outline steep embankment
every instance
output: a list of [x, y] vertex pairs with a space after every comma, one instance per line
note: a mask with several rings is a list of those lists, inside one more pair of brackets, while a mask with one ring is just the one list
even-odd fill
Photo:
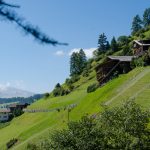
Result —
[[56, 129], [60, 129], [67, 126], [66, 125], [68, 121], [68, 116], [67, 109], [63, 109], [67, 106], [71, 104], [77, 104], [77, 106], [71, 111], [69, 116], [70, 120], [76, 120], [81, 118], [81, 116], [87, 113], [90, 114], [94, 114], [103, 110], [101, 104], [109, 105], [107, 106], [112, 107], [121, 104], [124, 100], [131, 99], [135, 99], [137, 103], [141, 104], [145, 108], [150, 108], [150, 99], [149, 101], [150, 93], [150, 66], [145, 68], [137, 68], [127, 74], [123, 75], [111, 81], [104, 86], [98, 89], [94, 92], [89, 94], [85, 93], [88, 86], [97, 80], [94, 78], [85, 80], [80, 87], [78, 87], [75, 91], [70, 94], [66, 96], [54, 98], [44, 99], [37, 102], [30, 106], [30, 109], [37, 109], [41, 108], [45, 109], [64, 108], [59, 111], [55, 110], [50, 112], [40, 113], [27, 113], [13, 120], [10, 125], [0, 130], [0, 136], [1, 134], [0, 143], [0, 149], [4, 149], [6, 142], [13, 138], [18, 138], [19, 140], [18, 144], [13, 148], [19, 150], [25, 149], [27, 142], [37, 142], [41, 139], [45, 137], [51, 132]]

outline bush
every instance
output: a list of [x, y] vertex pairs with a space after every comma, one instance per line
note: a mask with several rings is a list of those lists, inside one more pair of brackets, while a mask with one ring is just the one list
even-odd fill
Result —
[[82, 77], [88, 77], [89, 76], [89, 72], [87, 68], [86, 67], [83, 71], [82, 75], [84, 76]]
[[141, 107], [132, 101], [128, 101], [120, 107], [115, 108], [111, 109], [104, 108], [104, 112], [99, 115], [95, 115], [91, 117], [85, 116], [78, 122], [70, 122], [68, 125], [68, 129], [63, 130], [54, 132], [50, 137], [50, 139], [43, 141], [38, 150], [43, 150], [41, 149], [47, 150], [51, 149], [52, 150], [95, 150], [103, 149], [112, 150], [131, 150], [135, 149], [140, 150], [149, 149], [150, 145], [150, 130], [148, 127], [150, 112], [144, 111], [141, 108]]
[[141, 56], [137, 58], [132, 59], [131, 64], [132, 68], [139, 67], [147, 66], [150, 65], [150, 50], [149, 48], [147, 52], [146, 52]]
[[128, 55], [126, 56], [131, 55], [132, 55], [132, 51], [129, 45], [126, 45], [122, 47], [123, 53], [122, 51], [122, 55]]
[[13, 112], [13, 116], [16, 117], [17, 117], [23, 114], [24, 113], [22, 109], [20, 108], [15, 108]]
[[93, 92], [98, 88], [98, 84], [94, 83], [94, 84], [88, 86], [87, 89], [87, 93]]
[[59, 84], [58, 83], [55, 87], [55, 89], [53, 91], [53, 96], [55, 97], [59, 96], [63, 96], [69, 94], [71, 90], [70, 89], [73, 88], [75, 88], [70, 85], [69, 87], [71, 88], [69, 89], [65, 89]]
[[71, 79], [67, 78], [65, 82], [67, 85], [71, 85], [73, 83]]
[[71, 82], [74, 83], [78, 81], [79, 79], [80, 81], [80, 76], [78, 75], [73, 75], [71, 78]]
[[13, 139], [8, 142], [6, 144], [7, 149], [10, 149], [13, 145], [17, 143], [18, 140], [17, 139]]
[[47, 98], [51, 95], [49, 93], [45, 93], [44, 96], [44, 98]]
[[61, 86], [60, 88], [56, 88], [53, 90], [53, 94], [55, 97], [60, 96], [61, 96], [65, 95], [65, 91]]
[[73, 91], [74, 87], [73, 85], [68, 85], [69, 90], [70, 92]]
[[120, 47], [127, 45], [129, 42], [129, 37], [127, 36], [122, 36], [118, 37], [118, 40], [117, 40]]
[[37, 145], [32, 143], [28, 143], [27, 148], [27, 150], [39, 150], [38, 146]]
[[111, 149], [126, 149], [130, 150], [135, 149], [148, 149], [146, 148], [150, 147], [150, 141], [149, 143], [150, 137], [150, 131], [148, 128], [149, 119], [150, 115], [150, 112], [146, 111], [143, 111], [141, 107], [132, 100], [125, 102], [121, 107], [114, 108], [110, 110], [106, 109], [105, 110], [101, 115], [99, 122], [99, 124], [102, 128], [100, 129], [103, 131], [105, 138], [107, 146]]
[[10, 122], [3, 122], [5, 123], [1, 122], [0, 123], [0, 129], [5, 128], [5, 127], [10, 125]]

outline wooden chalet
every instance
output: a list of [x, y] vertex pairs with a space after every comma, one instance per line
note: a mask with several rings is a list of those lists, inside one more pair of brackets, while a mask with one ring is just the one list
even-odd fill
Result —
[[142, 56], [147, 50], [148, 52], [148, 50], [150, 47], [150, 40], [134, 40], [133, 43], [133, 54], [136, 56]]
[[30, 104], [26, 103], [22, 104], [24, 103], [13, 103], [15, 104], [11, 104], [8, 106], [11, 111], [12, 112], [17, 109], [23, 110], [25, 108]]
[[100, 85], [101, 85], [109, 80], [110, 80], [110, 76], [114, 74], [116, 72], [118, 72], [120, 74], [129, 72], [131, 70], [130, 63], [133, 60], [131, 59], [135, 56], [108, 56], [105, 62], [101, 64], [96, 67], [97, 79]]

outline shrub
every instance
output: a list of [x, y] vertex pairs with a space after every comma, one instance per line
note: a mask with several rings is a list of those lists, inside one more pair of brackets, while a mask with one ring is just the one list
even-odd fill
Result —
[[55, 97], [60, 96], [61, 96], [65, 95], [65, 91], [61, 86], [60, 88], [56, 88], [53, 90], [53, 94]]
[[47, 98], [51, 95], [49, 93], [45, 93], [44, 96], [44, 98]]
[[18, 140], [14, 138], [15, 139], [12, 139], [8, 142], [6, 144], [7, 149], [10, 149], [13, 145], [17, 143]]
[[78, 81], [79, 79], [80, 81], [80, 76], [78, 75], [73, 75], [71, 78], [71, 82], [74, 83]]
[[50, 139], [43, 141], [38, 150], [43, 150], [41, 149], [47, 150], [51, 149], [52, 150], [83, 150], [81, 149], [88, 150], [97, 150], [101, 149], [114, 150], [120, 150], [118, 149], [127, 150], [131, 150], [135, 149], [140, 150], [149, 149], [150, 145], [150, 130], [148, 127], [150, 112], [144, 111], [141, 108], [141, 107], [132, 101], [128, 101], [120, 107], [110, 109], [104, 108], [104, 111], [99, 115], [95, 115], [92, 117], [84, 116], [80, 121], [76, 122], [70, 122], [68, 125], [68, 129], [66, 129], [54, 132], [50, 137]]
[[15, 108], [13, 112], [13, 116], [16, 117], [17, 117], [23, 114], [24, 113], [22, 109], [20, 108]]
[[39, 150], [38, 146], [37, 145], [32, 143], [28, 143], [27, 148], [27, 150]]
[[121, 107], [114, 108], [109, 110], [110, 109], [105, 109], [105, 110], [101, 115], [99, 121], [99, 126], [103, 128], [100, 129], [103, 131], [105, 138], [107, 147], [110, 149], [126, 149], [130, 150], [135, 149], [147, 149], [150, 145], [150, 141], [149, 143], [150, 137], [150, 131], [148, 128], [150, 113], [149, 111], [143, 111], [141, 107], [132, 100], [125, 102]]
[[150, 65], [150, 50], [149, 48], [147, 52], [146, 52], [141, 56], [137, 58], [132, 59], [131, 64], [132, 68], [146, 66]]
[[87, 93], [93, 92], [98, 88], [98, 84], [96, 83], [93, 84], [88, 86], [87, 89]]
[[82, 77], [88, 77], [89, 76], [89, 72], [87, 68], [86, 67], [83, 71], [82, 75], [84, 76]]
[[56, 88], [60, 88], [61, 87], [60, 83], [57, 83], [55, 87]]
[[67, 78], [65, 82], [67, 85], [71, 85], [73, 83], [71, 79]]
[[5, 123], [1, 122], [0, 123], [0, 129], [5, 128], [5, 127], [10, 125], [10, 122], [3, 122]]
[[[65, 89], [61, 86], [55, 86], [55, 89], [53, 91], [53, 96], [55, 97], [59, 96], [63, 96], [69, 94], [71, 90], [69, 89]], [[70, 88], [73, 87], [71, 88], [75, 88], [70, 85], [71, 86]]]
[[65, 91], [62, 86], [58, 83], [57, 83], [54, 90], [53, 91], [53, 95], [54, 97], [61, 96], [65, 95]]
[[120, 47], [127, 45], [129, 42], [129, 37], [125, 36], [122, 36], [118, 37], [118, 43]]
[[71, 91], [75, 88], [74, 87], [73, 85], [68, 85], [69, 91], [70, 89], [69, 94], [70, 92]]

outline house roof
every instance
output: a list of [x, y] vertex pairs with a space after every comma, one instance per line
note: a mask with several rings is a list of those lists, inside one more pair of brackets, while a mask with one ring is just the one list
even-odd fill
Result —
[[131, 59], [135, 57], [136, 56], [108, 56], [107, 58], [111, 59], [112, 60], [116, 60], [125, 62], [129, 62], [133, 60]]
[[11, 108], [15, 108], [21, 106], [27, 106], [29, 104], [25, 103], [13, 103], [15, 104], [11, 104], [7, 107]]
[[134, 40], [134, 42], [141, 46], [150, 46], [150, 40]]
[[[110, 63], [114, 60], [116, 61], [125, 62], [131, 62], [133, 58], [137, 57], [135, 56], [107, 56], [107, 60], [106, 61], [102, 63], [97, 65], [95, 68], [97, 71], [97, 69], [105, 64]], [[109, 58], [109, 62], [108, 60]]]
[[9, 106], [10, 108], [14, 107], [14, 108], [18, 105], [14, 103], [15, 104], [10, 104]]
[[10, 109], [0, 109], [0, 113], [9, 113], [10, 111]]

